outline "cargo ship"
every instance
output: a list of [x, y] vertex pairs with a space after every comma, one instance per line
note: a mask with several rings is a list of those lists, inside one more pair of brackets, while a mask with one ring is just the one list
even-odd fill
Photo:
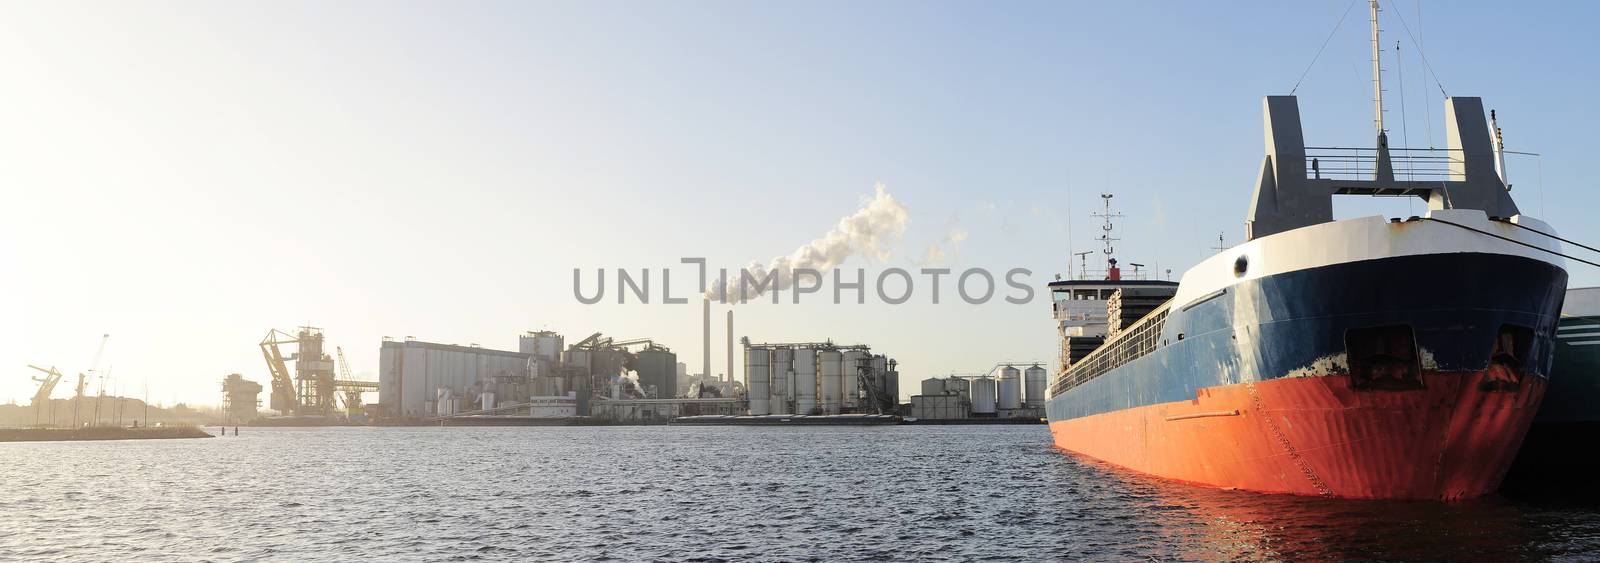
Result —
[[1591, 444], [1600, 438], [1600, 287], [1570, 289], [1567, 293], [1556, 334], [1554, 358], [1547, 395], [1506, 478], [1505, 488], [1517, 492], [1552, 493], [1566, 497], [1576, 495], [1589, 498], [1600, 496], [1600, 483], [1594, 479], [1600, 472], [1600, 459], [1574, 449], [1574, 444]]
[[[1444, 101], [1448, 147], [1440, 149], [1389, 148], [1383, 123], [1376, 1], [1372, 3], [1376, 145], [1362, 148], [1306, 146], [1295, 96], [1268, 96], [1264, 101], [1265, 153], [1246, 220], [1246, 241], [1200, 262], [1173, 283], [1123, 278], [1107, 239], [1105, 271], [1099, 280], [1068, 279], [1050, 283], [1061, 354], [1046, 400], [1050, 432], [1058, 448], [1163, 478], [1209, 486], [1262, 492], [1367, 499], [1466, 499], [1490, 493], [1498, 488], [1546, 394], [1567, 278], [1561, 244], [1550, 225], [1522, 213], [1510, 195], [1498, 127], [1476, 97], [1450, 97]], [[1418, 197], [1428, 211], [1408, 218], [1370, 217], [1334, 220], [1331, 200], [1337, 196]]]

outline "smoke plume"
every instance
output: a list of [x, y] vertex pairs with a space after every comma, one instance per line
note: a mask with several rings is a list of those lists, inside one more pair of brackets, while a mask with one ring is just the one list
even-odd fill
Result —
[[[892, 254], [892, 246], [905, 234], [909, 214], [905, 207], [888, 193], [884, 184], [875, 184], [875, 194], [852, 214], [841, 219], [837, 226], [824, 235], [798, 248], [789, 255], [775, 257], [766, 264], [753, 262], [741, 271], [730, 272], [726, 281], [727, 301], [731, 303], [755, 299], [767, 291], [782, 291], [790, 289], [794, 282], [793, 270], [812, 269], [825, 275], [853, 255], [859, 254], [881, 261], [887, 260]], [[715, 301], [721, 297], [713, 279], [704, 296]], [[746, 272], [755, 283], [740, 284], [741, 272]], [[773, 282], [759, 291], [755, 286], [764, 283], [769, 274], [773, 275]]]

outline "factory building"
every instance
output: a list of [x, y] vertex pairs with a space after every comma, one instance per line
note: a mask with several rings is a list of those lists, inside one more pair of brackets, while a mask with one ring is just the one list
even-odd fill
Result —
[[486, 415], [549, 416], [534, 411], [564, 412], [569, 405], [577, 416], [589, 416], [595, 398], [668, 400], [679, 396], [679, 364], [673, 351], [648, 339], [618, 341], [597, 333], [568, 347], [563, 336], [552, 331], [535, 331], [519, 336], [517, 352], [419, 341], [409, 338], [401, 343], [385, 338], [380, 349], [379, 396], [384, 416], [401, 419], [461, 415]]
[[1043, 416], [1047, 379], [1046, 370], [1037, 363], [1022, 370], [1014, 364], [1002, 364], [985, 374], [977, 376], [954, 376], [922, 380], [920, 394], [911, 397], [911, 416], [918, 419], [939, 420], [977, 418], [1023, 418], [1036, 419]]
[[258, 383], [244, 379], [241, 374], [233, 373], [223, 379], [222, 388], [224, 395], [223, 412], [224, 420], [233, 423], [248, 422], [258, 418], [258, 409], [260, 405], [259, 395], [264, 387]]
[[828, 341], [817, 343], [774, 343], [752, 344], [746, 337], [743, 341], [745, 356], [745, 387], [749, 414], [755, 415], [868, 413], [891, 414], [898, 412], [898, 362], [883, 355], [874, 355], [867, 345], [838, 345]]
[[384, 340], [380, 348], [379, 401], [384, 408], [386, 417], [413, 418], [481, 410], [485, 392], [508, 398], [531, 396], [527, 387], [530, 376], [531, 355], [518, 352], [487, 349], [479, 347], [423, 342], [408, 338], [404, 341]]

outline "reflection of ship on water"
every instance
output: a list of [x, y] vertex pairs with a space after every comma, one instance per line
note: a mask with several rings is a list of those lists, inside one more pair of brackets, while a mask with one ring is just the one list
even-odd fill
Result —
[[[1568, 514], [1559, 506], [1512, 502], [1493, 497], [1470, 503], [1444, 503], [1247, 494], [1230, 490], [1192, 486], [1124, 471], [1117, 467], [1080, 457], [1066, 462], [1068, 471], [1106, 473], [1100, 481], [1109, 489], [1095, 495], [1111, 495], [1138, 509], [1128, 518], [1151, 521], [1147, 526], [1118, 519], [1116, 525], [1152, 534], [1147, 543], [1177, 547], [1178, 551], [1155, 555], [1153, 559], [1187, 561], [1423, 561], [1464, 559], [1502, 561], [1549, 558], [1572, 548], [1557, 534], [1593, 534], [1600, 526], [1600, 520], [1588, 514]], [[1564, 523], [1555, 529], [1540, 523], [1557, 517]]]
[[[1380, 94], [1376, 115], [1376, 147], [1355, 149], [1306, 146], [1295, 96], [1268, 96], [1264, 102], [1266, 152], [1247, 219], [1247, 240], [1185, 271], [1177, 287], [1123, 282], [1108, 259], [1107, 277], [1091, 287], [1051, 284], [1062, 355], [1046, 402], [1052, 437], [1063, 449], [1168, 479], [1228, 488], [1332, 497], [1392, 499], [1456, 499], [1482, 496], [1498, 488], [1545, 393], [1566, 277], [1560, 245], [1551, 226], [1521, 213], [1509, 194], [1500, 149], [1479, 98], [1446, 98], [1447, 149], [1396, 149], [1388, 146]], [[1378, 217], [1333, 220], [1332, 198], [1339, 195], [1418, 197], [1427, 203], [1426, 215], [1403, 220]], [[1105, 330], [1072, 317], [1080, 289], [1094, 290], [1107, 307]], [[1372, 1], [1373, 41], [1377, 46], [1377, 2]]]
[[1600, 459], [1586, 450], [1600, 438], [1600, 287], [1570, 289], [1567, 293], [1559, 325], [1556, 330], [1554, 362], [1551, 371], [1549, 391], [1506, 479], [1506, 489], [1518, 492], [1552, 492], [1564, 495], [1579, 494], [1589, 497], [1600, 496]]

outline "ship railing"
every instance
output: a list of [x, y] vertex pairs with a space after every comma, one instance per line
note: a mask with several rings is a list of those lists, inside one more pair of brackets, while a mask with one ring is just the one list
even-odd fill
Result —
[[[1395, 181], [1465, 181], [1462, 152], [1458, 149], [1420, 148], [1389, 148], [1390, 159]], [[1358, 181], [1375, 181], [1378, 153], [1377, 148], [1359, 147], [1318, 147], [1306, 146], [1306, 171], [1308, 179], [1324, 179]]]
[[[1091, 268], [1093, 269], [1078, 270], [1071, 279], [1077, 280], [1094, 281], [1108, 281], [1109, 273], [1108, 269]], [[1136, 271], [1128, 269], [1119, 269], [1119, 276], [1121, 280], [1151, 280], [1151, 271], [1147, 270], [1140, 270]]]
[[1052, 385], [1051, 396], [1062, 393], [1152, 352], [1162, 345], [1160, 337], [1170, 306], [1170, 301], [1115, 334], [1098, 348], [1079, 361], [1070, 365]]

